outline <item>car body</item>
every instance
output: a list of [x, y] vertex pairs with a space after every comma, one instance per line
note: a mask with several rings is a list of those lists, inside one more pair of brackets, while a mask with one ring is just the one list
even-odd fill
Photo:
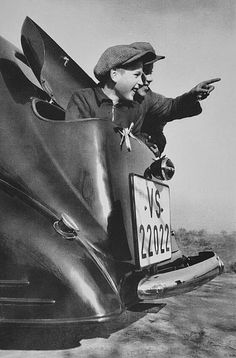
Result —
[[[223, 271], [223, 262], [212, 252], [203, 252], [193, 257], [186, 258], [177, 246], [170, 222], [170, 190], [165, 181], [145, 177], [144, 172], [153, 162], [153, 155], [146, 145], [135, 138], [127, 137], [121, 148], [121, 130], [107, 120], [92, 118], [70, 122], [64, 122], [66, 107], [72, 93], [78, 88], [94, 86], [95, 82], [30, 18], [26, 18], [22, 28], [21, 40], [23, 52], [3, 38], [0, 38], [0, 84], [1, 90], [0, 103], [0, 198], [1, 208], [0, 293], [0, 323], [30, 324], [77, 323], [100, 322], [114, 318], [134, 305], [153, 302], [157, 299], [187, 292], [214, 278]], [[130, 141], [131, 151], [126, 148], [126, 140]]]

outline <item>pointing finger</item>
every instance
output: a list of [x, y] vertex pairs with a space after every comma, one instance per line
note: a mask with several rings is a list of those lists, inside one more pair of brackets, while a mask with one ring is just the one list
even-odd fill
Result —
[[206, 83], [204, 84], [209, 84], [217, 82], [221, 80], [221, 78], [215, 78], [213, 79], [212, 79], [204, 81]]

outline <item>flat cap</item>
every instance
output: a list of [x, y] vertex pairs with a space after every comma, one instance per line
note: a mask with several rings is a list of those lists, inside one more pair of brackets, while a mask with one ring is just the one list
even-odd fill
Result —
[[130, 64], [140, 59], [143, 63], [155, 61], [156, 54], [152, 51], [144, 49], [136, 48], [129, 45], [116, 45], [118, 46], [113, 46], [106, 49], [99, 59], [94, 69], [94, 74], [96, 78], [100, 81], [112, 68], [120, 67]]
[[145, 62], [146, 64], [150, 64], [155, 62], [157, 61], [165, 58], [165, 56], [157, 55], [152, 45], [148, 42], [135, 42], [131, 44], [130, 45], [130, 46], [136, 49], [144, 51], [151, 51], [154, 55], [155, 56], [153, 60]]

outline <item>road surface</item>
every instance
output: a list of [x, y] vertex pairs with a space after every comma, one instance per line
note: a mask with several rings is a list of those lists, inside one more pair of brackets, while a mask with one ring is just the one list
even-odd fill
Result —
[[18, 333], [6, 328], [1, 330], [0, 357], [9, 358], [98, 358], [140, 358], [170, 358], [174, 357], [189, 358], [217, 358], [236, 357], [236, 274], [224, 274], [197, 290], [179, 297], [160, 300], [157, 306], [147, 313], [139, 312], [127, 312], [114, 322], [104, 325], [100, 328], [89, 329], [88, 334], [91, 338], [82, 337], [76, 328], [64, 330], [60, 327], [46, 332], [42, 329], [30, 330]]

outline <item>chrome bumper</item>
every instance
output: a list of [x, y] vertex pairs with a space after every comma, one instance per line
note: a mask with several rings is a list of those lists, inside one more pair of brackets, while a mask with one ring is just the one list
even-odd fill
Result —
[[221, 274], [224, 270], [224, 264], [218, 256], [212, 252], [208, 252], [208, 256], [212, 256], [206, 259], [204, 253], [200, 254], [198, 262], [191, 265], [191, 261], [189, 266], [183, 268], [168, 272], [157, 274], [153, 276], [144, 278], [139, 282], [137, 290], [139, 299], [144, 300], [151, 300], [173, 296], [185, 293], [193, 290], [197, 288]]

